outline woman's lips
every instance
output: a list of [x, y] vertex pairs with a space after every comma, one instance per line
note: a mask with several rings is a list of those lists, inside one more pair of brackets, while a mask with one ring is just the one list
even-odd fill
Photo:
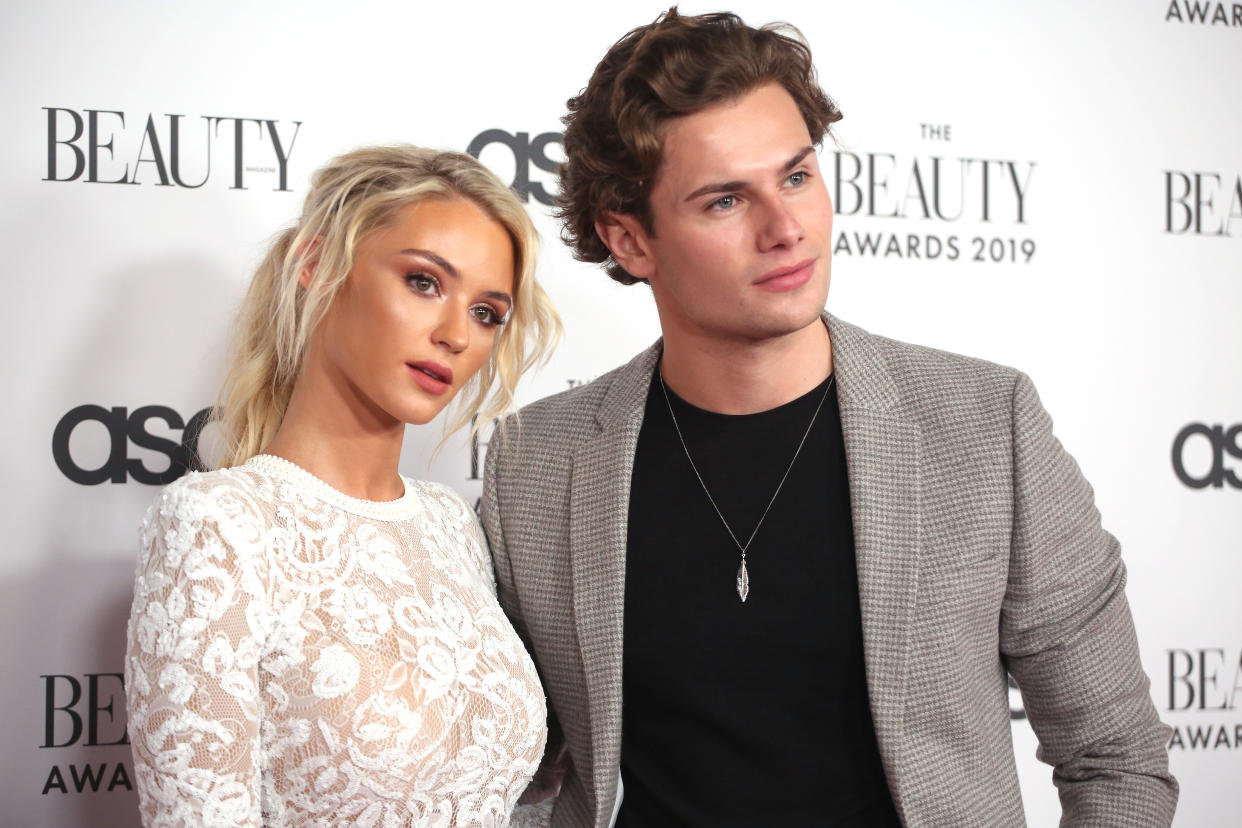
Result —
[[792, 266], [773, 270], [758, 279], [754, 284], [756, 288], [773, 292], [782, 292], [795, 289], [807, 283], [810, 279], [814, 271], [815, 259], [809, 259]]
[[406, 364], [414, 380], [423, 390], [439, 395], [445, 392], [450, 388], [452, 380], [452, 370], [436, 362], [416, 362]]

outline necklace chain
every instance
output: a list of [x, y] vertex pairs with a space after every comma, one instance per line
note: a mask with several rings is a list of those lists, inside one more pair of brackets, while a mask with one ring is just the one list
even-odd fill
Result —
[[686, 457], [706, 496], [729, 535], [741, 553], [741, 563], [737, 576], [737, 590], [741, 601], [745, 603], [749, 590], [749, 579], [746, 563], [747, 552], [780, 492], [802, 450], [835, 379], [835, 375], [830, 376], [822, 396], [789, 464], [754, 529], [744, 545], [739, 541], [710, 492], [690, 453], [672, 406], [668, 390], [661, 373], [658, 369], [657, 373], [670, 416]]

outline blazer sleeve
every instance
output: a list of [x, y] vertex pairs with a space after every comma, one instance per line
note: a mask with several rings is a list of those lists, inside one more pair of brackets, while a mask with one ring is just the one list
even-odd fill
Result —
[[1126, 576], [1117, 540], [1102, 528], [1091, 489], [1077, 466], [1052, 433], [1052, 424], [1028, 376], [1018, 375], [1012, 399], [1014, 517], [1008, 586], [1001, 613], [1000, 639], [1002, 656], [1021, 690], [1029, 720], [1040, 742], [1038, 757], [1051, 765], [1062, 805], [1062, 826], [1170, 826], [1179, 786], [1168, 771], [1168, 728], [1159, 721], [1140, 660], [1132, 617], [1124, 592]]
[[[495, 573], [498, 602], [533, 659], [542, 680], [546, 682], [525, 621], [516, 588], [513, 565], [505, 536], [501, 491], [506, 470], [512, 461], [507, 458], [514, 436], [501, 425], [491, 441], [486, 456], [480, 517], [490, 550]], [[543, 759], [512, 817], [514, 826], [546, 825], [551, 813], [550, 801], [558, 795], [567, 769], [568, 750], [551, 701], [548, 697], [548, 732]], [[509, 429], [517, 430], [516, 424], [509, 422]]]

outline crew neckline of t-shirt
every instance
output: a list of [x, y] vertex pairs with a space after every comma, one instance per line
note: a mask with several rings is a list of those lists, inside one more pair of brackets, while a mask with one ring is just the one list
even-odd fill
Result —
[[662, 381], [657, 367], [652, 384], [657, 387], [662, 385], [675, 406], [700, 418], [716, 418], [721, 421], [739, 423], [747, 422], [749, 420], [775, 416], [779, 416], [783, 413], [803, 407], [811, 400], [818, 403], [821, 398], [825, 398], [828, 390], [826, 386], [834, 381], [835, 373], [831, 374], [814, 388], [794, 399], [770, 409], [742, 414], [732, 414], [717, 412], [699, 407], [681, 397], [670, 387]]
[[292, 484], [300, 490], [347, 512], [365, 517], [382, 520], [398, 520], [409, 517], [416, 511], [418, 499], [410, 480], [402, 476], [404, 491], [400, 498], [388, 501], [375, 501], [352, 497], [340, 491], [293, 462], [274, 455], [260, 454], [248, 459], [243, 467]]

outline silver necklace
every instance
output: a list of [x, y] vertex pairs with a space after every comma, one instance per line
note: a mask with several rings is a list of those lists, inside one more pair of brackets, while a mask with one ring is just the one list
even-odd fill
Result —
[[781, 490], [801, 451], [816, 420], [835, 378], [835, 374], [829, 377], [825, 390], [790, 462], [753, 531], [745, 544], [740, 543], [711, 494], [691, 456], [673, 409], [667, 387], [664, 382], [661, 371], [657, 369], [660, 382], [668, 410], [686, 457], [703, 490], [729, 535], [741, 553], [741, 562], [736, 577], [736, 587], [740, 600], [744, 603], [749, 595], [749, 578], [746, 563], [747, 552]]

